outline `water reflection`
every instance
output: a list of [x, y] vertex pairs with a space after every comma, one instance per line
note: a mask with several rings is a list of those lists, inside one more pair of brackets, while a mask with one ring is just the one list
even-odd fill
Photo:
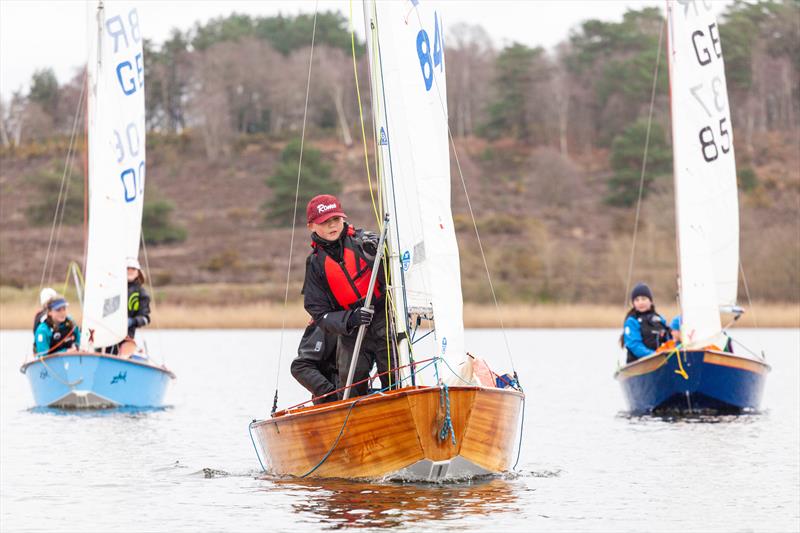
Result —
[[488, 478], [469, 482], [449, 484], [429, 484], [392, 482], [382, 483], [362, 483], [343, 480], [275, 480], [273, 488], [282, 492], [303, 493], [302, 500], [292, 504], [294, 512], [325, 529], [354, 528], [388, 528], [400, 526], [407, 526], [411, 523], [432, 520], [458, 520], [471, 515], [481, 515], [493, 513], [519, 512], [518, 497], [511, 482], [500, 478]]

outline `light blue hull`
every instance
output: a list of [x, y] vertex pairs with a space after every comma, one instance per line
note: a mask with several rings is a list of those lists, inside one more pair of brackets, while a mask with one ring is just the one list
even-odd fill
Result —
[[29, 379], [36, 405], [42, 407], [81, 408], [134, 407], [163, 407], [165, 394], [168, 384], [176, 376], [166, 368], [147, 363], [104, 354], [79, 352], [55, 354], [26, 363], [20, 369]]

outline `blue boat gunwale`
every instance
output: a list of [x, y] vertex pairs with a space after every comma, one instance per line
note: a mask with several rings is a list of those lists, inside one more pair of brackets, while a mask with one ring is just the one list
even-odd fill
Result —
[[[710, 348], [684, 349], [678, 350], [672, 349], [660, 351], [627, 364], [617, 369], [614, 374], [614, 378], [619, 381], [623, 381], [635, 377], [653, 372], [665, 364], [671, 356], [681, 354], [702, 352], [704, 356], [703, 363], [721, 366], [729, 366], [746, 371], [755, 372], [749, 368], [745, 368], [742, 363], [747, 366], [754, 364], [760, 367], [757, 373], [761, 374], [771, 372], [771, 367], [766, 361], [748, 356], [731, 353], [708, 347]], [[713, 361], [706, 360], [706, 354], [713, 354], [719, 360]], [[725, 364], [725, 359], [740, 362], [739, 364]], [[632, 370], [636, 370], [639, 366], [643, 367], [641, 373], [631, 373]]]
[[168, 375], [171, 379], [176, 379], [176, 375], [170, 370], [163, 365], [158, 365], [151, 363], [139, 361], [131, 359], [123, 358], [114, 355], [94, 352], [76, 351], [78, 352], [58, 352], [24, 362], [20, 368], [20, 372], [25, 374], [28, 367], [38, 362], [58, 359], [68, 356], [89, 357], [93, 357], [109, 359], [117, 362], [126, 363], [163, 372]]

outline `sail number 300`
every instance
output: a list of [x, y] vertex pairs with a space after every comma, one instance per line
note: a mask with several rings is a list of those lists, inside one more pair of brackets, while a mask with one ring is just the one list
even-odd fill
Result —
[[433, 52], [431, 55], [431, 46], [429, 36], [425, 29], [422, 29], [418, 32], [416, 40], [416, 47], [426, 91], [430, 90], [433, 84], [434, 68], [438, 66], [441, 72], [443, 70], [443, 32], [440, 28], [438, 14], [434, 11], [434, 33]]

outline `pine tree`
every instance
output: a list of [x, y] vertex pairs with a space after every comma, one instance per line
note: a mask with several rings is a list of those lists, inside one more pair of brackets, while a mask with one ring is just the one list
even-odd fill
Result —
[[[263, 204], [266, 220], [271, 224], [282, 226], [287, 226], [291, 225], [294, 208], [298, 174], [298, 164], [300, 160], [300, 139], [295, 139], [288, 144], [281, 154], [281, 160], [274, 174], [265, 179], [266, 184], [273, 192], [272, 198]], [[323, 161], [321, 152], [306, 143], [303, 149], [302, 169], [300, 175], [300, 184], [297, 207], [299, 221], [305, 221], [305, 207], [309, 200], [319, 194], [338, 194], [341, 189], [341, 185], [337, 179], [331, 177], [331, 165]]]
[[[637, 201], [647, 130], [647, 123], [640, 120], [625, 129], [612, 143], [611, 164], [614, 174], [608, 181], [609, 192], [605, 202], [617, 206], [631, 206]], [[663, 129], [654, 124], [651, 128], [648, 149], [646, 171], [644, 178], [642, 197], [646, 197], [655, 179], [666, 174], [670, 174], [672, 170], [672, 156], [671, 149], [667, 144]]]

